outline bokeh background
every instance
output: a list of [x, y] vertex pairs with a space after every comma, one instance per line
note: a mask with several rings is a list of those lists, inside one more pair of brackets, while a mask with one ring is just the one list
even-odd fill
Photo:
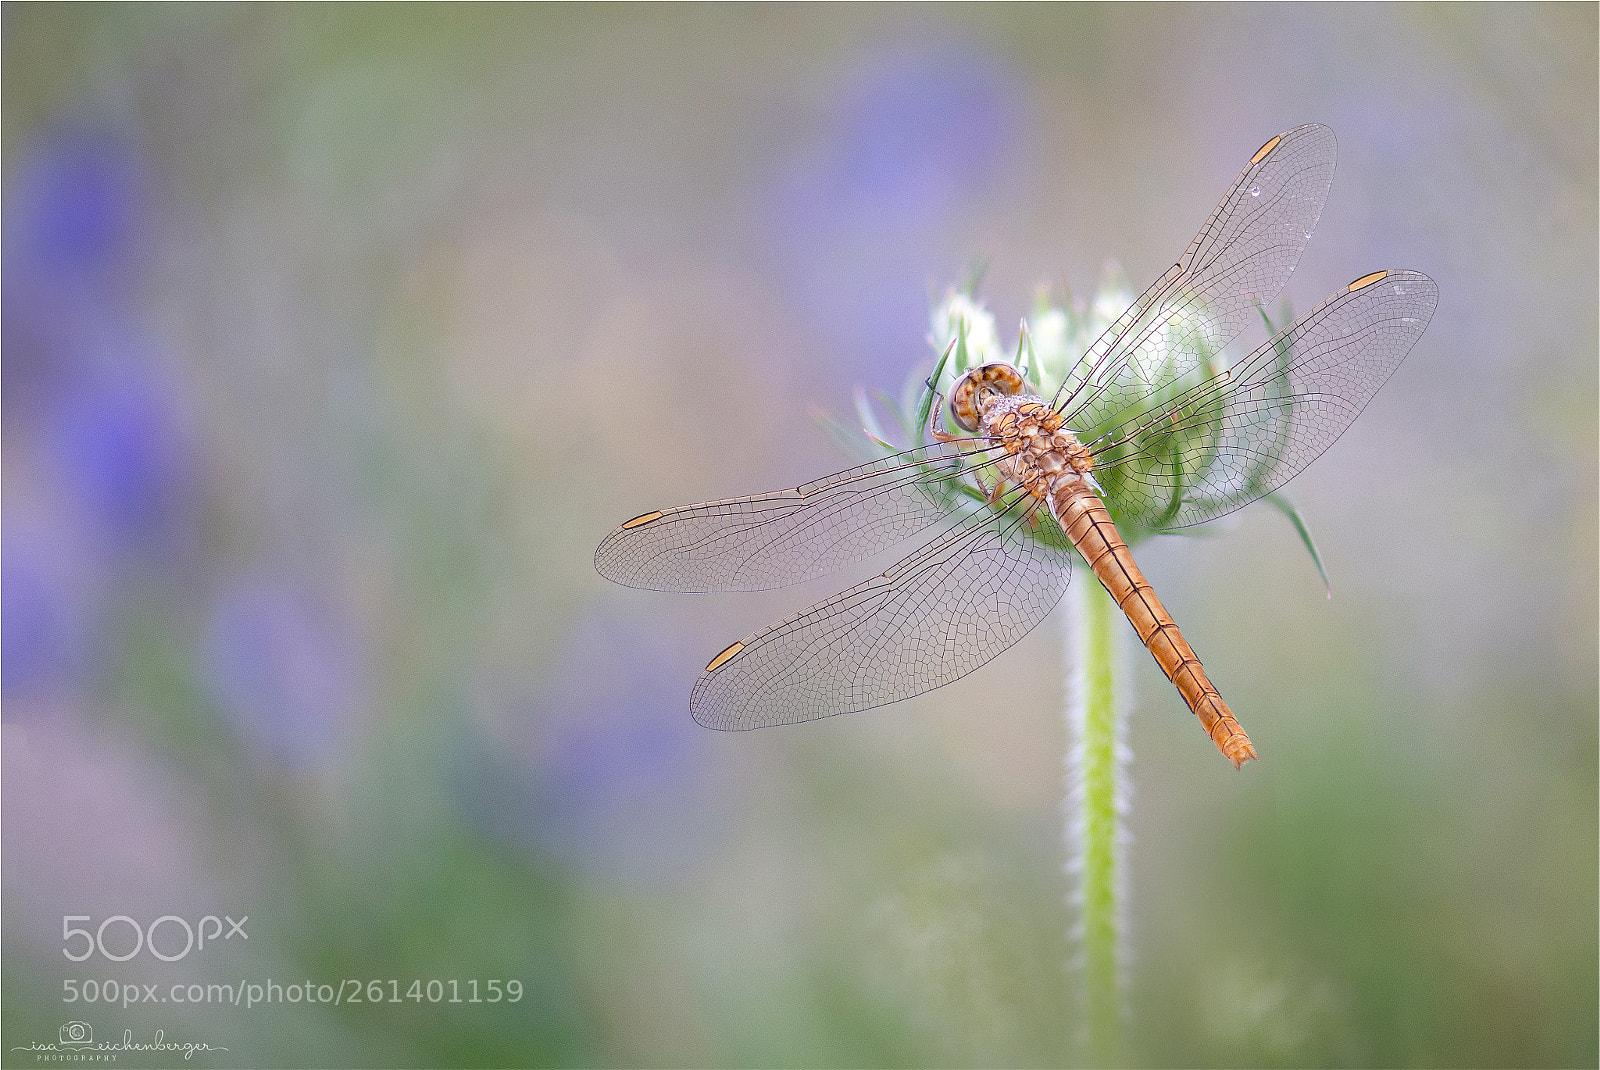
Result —
[[[682, 597], [612, 588], [592, 570], [593, 547], [619, 520], [658, 507], [791, 485], [843, 465], [812, 412], [848, 413], [853, 386], [895, 391], [926, 362], [929, 297], [991, 255], [981, 293], [1006, 330], [1043, 284], [1087, 294], [1112, 256], [1139, 289], [1174, 261], [1250, 153], [1277, 131], [1318, 120], [1340, 136], [1340, 168], [1317, 234], [1287, 292], [1301, 310], [1368, 270], [1412, 266], [1438, 279], [1443, 297], [1428, 333], [1353, 430], [1290, 487], [1333, 573], [1332, 601], [1282, 516], [1257, 506], [1202, 538], [1154, 540], [1143, 562], [1265, 759], [1236, 775], [1142, 655], [1132, 721], [1130, 1059], [1156, 1065], [1594, 1066], [1597, 1059], [1597, 19], [1595, 6], [665, 7], [116, 6], [8, 5], [3, 20], [3, 593], [5, 1063], [70, 1020], [226, 1046], [207, 1065], [1063, 1065], [1076, 1061], [1061, 861], [1061, 621], [1054, 617], [992, 666], [920, 700], [829, 722], [729, 737], [693, 725], [686, 696], [703, 663], [728, 643], [872, 570], [766, 595]], [[520, 978], [516, 1005], [64, 1006], [62, 981], [214, 982]], [[178, 961], [66, 962], [61, 916], [249, 914], [248, 936]]]

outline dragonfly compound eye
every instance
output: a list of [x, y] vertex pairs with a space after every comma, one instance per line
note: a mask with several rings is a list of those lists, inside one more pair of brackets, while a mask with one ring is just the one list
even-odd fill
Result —
[[971, 369], [960, 377], [952, 387], [949, 405], [952, 418], [959, 427], [968, 432], [975, 432], [979, 429], [984, 401], [990, 397], [1015, 395], [1025, 392], [1026, 384], [1021, 373], [1010, 364], [998, 362]]

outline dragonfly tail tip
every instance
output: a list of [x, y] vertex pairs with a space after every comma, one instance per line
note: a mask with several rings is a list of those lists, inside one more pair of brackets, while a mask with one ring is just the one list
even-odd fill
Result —
[[1234, 765], [1236, 770], [1242, 769], [1243, 763], [1253, 760], [1259, 760], [1256, 750], [1246, 738], [1241, 744], [1232, 746], [1225, 750], [1224, 754]]

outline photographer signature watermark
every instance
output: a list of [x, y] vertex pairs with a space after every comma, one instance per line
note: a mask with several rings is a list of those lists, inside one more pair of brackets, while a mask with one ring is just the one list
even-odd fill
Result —
[[62, 1024], [55, 1043], [42, 1043], [36, 1040], [26, 1046], [13, 1046], [10, 1050], [14, 1052], [34, 1053], [36, 1061], [58, 1063], [115, 1062], [120, 1053], [176, 1053], [189, 1060], [198, 1052], [225, 1052], [229, 1049], [202, 1041], [175, 1041], [166, 1039], [165, 1030], [157, 1029], [149, 1041], [136, 1040], [132, 1030], [124, 1030], [119, 1039], [96, 1042], [91, 1024], [79, 1019]]

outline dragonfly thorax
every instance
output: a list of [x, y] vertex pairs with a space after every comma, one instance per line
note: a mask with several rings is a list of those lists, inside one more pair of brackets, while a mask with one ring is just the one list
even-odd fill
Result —
[[1021, 485], [1042, 502], [1051, 503], [1063, 492], [1080, 489], [1088, 484], [1093, 463], [1091, 454], [1064, 425], [1062, 418], [1041, 398], [1028, 393], [983, 399], [978, 431], [1005, 448], [1007, 454], [996, 463], [1003, 478]]

